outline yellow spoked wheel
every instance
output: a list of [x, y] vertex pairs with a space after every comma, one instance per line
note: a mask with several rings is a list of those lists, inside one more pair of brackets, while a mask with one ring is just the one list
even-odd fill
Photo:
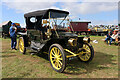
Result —
[[19, 40], [18, 45], [19, 43], [18, 47], [20, 52], [24, 54], [25, 54], [26, 50], [25, 46], [24, 45], [24, 41], [23, 37], [20, 37]]
[[58, 44], [54, 44], [50, 47], [49, 52], [49, 56], [48, 54], [50, 62], [50, 63], [53, 69], [58, 72], [63, 72], [65, 70], [66, 66], [66, 57], [63, 49], [62, 46], [61, 46]]
[[84, 46], [83, 47], [81, 51], [79, 51], [79, 56], [77, 57], [81, 60], [80, 61], [84, 62], [88, 62], [92, 60], [94, 56], [94, 50], [91, 44], [86, 43], [82, 45]]

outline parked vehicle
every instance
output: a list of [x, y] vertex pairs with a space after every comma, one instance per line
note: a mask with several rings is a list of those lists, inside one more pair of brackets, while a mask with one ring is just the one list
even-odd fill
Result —
[[90, 24], [88, 31], [90, 32], [88, 33], [92, 35], [96, 35], [103, 36], [109, 34], [107, 33], [113, 30], [115, 29], [112, 27], [111, 27], [104, 25], [99, 25], [91, 26]]
[[2, 27], [0, 27], [0, 38], [2, 38]]
[[92, 22], [88, 21], [71, 21], [70, 24], [70, 26], [72, 26], [74, 31], [78, 34], [80, 34], [84, 32], [84, 34], [85, 32], [87, 36], [88, 30], [88, 24]]
[[12, 22], [11, 21], [7, 21], [1, 24], [2, 28], [2, 37], [4, 38], [9, 37], [9, 29], [11, 25]]
[[66, 30], [64, 29], [67, 27], [64, 27], [65, 23], [62, 25], [63, 22], [67, 22], [65, 20], [66, 18], [69, 14], [69, 12], [60, 10], [50, 9], [46, 9], [48, 10], [41, 10], [28, 13], [24, 14], [25, 20], [26, 21], [27, 35], [21, 35], [20, 39], [19, 37], [19, 43], [18, 41], [19, 47], [19, 51], [24, 54], [26, 53], [26, 49], [28, 49], [39, 52], [48, 52], [48, 57], [51, 65], [53, 69], [54, 70], [58, 72], [62, 72], [65, 70], [67, 62], [67, 59], [73, 57], [77, 56], [79, 60], [83, 62], [89, 62], [93, 59], [94, 55], [94, 50], [91, 44], [90, 43], [90, 38], [84, 37], [77, 37], [79, 36], [75, 34], [73, 30], [73, 32], [69, 32]]
[[20, 34], [25, 35], [26, 35], [27, 28], [26, 30], [26, 28], [22, 28], [20, 25], [20, 23], [15, 23], [15, 25], [17, 28], [17, 35], [22, 35]]
[[90, 29], [89, 28], [89, 33], [92, 35], [96, 35], [103, 36], [107, 34], [108, 34], [109, 31], [111, 31], [111, 29], [106, 28], [98, 26], [96, 26], [94, 27]]
[[[3, 38], [10, 37], [9, 33], [9, 29], [11, 26], [12, 21], [11, 23], [11, 21], [8, 21], [4, 22], [0, 25], [2, 26], [1, 29], [1, 35]], [[26, 33], [26, 28], [21, 28], [20, 23], [15, 23], [15, 25], [17, 29], [17, 33], [19, 36], [22, 32], [22, 34], [25, 33]]]

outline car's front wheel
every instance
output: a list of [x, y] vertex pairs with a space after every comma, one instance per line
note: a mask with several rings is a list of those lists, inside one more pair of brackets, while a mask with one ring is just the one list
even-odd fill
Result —
[[50, 46], [49, 50], [49, 54], [48, 55], [50, 63], [53, 69], [58, 72], [63, 72], [65, 70], [66, 66], [66, 56], [64, 50], [61, 45], [57, 44], [54, 44]]

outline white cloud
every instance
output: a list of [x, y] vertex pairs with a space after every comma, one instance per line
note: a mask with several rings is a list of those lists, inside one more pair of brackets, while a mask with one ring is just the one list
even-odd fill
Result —
[[61, 9], [55, 6], [51, 6], [50, 9], [55, 9], [59, 10]]
[[117, 25], [118, 23], [118, 21], [119, 20], [115, 19], [111, 21], [98, 20], [94, 20], [94, 22], [92, 19], [91, 24], [99, 25], [103, 24], [104, 25]]
[[[66, 0], [70, 2], [61, 2], [64, 3], [60, 5], [62, 10], [66, 10], [70, 12], [70, 13], [75, 15], [78, 14], [90, 14], [97, 13], [105, 11], [110, 11], [114, 10], [118, 8], [118, 3], [116, 2], [106, 2], [108, 3], [104, 2], [87, 2], [88, 0], [84, 0], [81, 2], [77, 2], [79, 0]], [[43, 0], [44, 2], [41, 2], [41, 0], [5, 0], [4, 3], [10, 8], [16, 9], [18, 12], [26, 12], [36, 10], [44, 9], [48, 8], [59, 9], [61, 8], [57, 7], [57, 4], [55, 7], [55, 3], [57, 2], [53, 2], [56, 0], [52, 0], [51, 2], [45, 2], [46, 1], [48, 0]], [[95, 0], [89, 0], [91, 1], [97, 1]], [[104, 0], [104, 1], [108, 1], [109, 0]], [[74, 1], [76, 2], [72, 2], [73, 1]], [[116, 1], [118, 0], [114, 0]], [[58, 1], [59, 3], [59, 0]], [[111, 1], [113, 0], [110, 0]]]
[[119, 0], [2, 0], [2, 2], [119, 2]]
[[70, 19], [76, 19], [78, 17], [76, 16], [70, 16]]
[[110, 2], [106, 3], [100, 3], [102, 2], [98, 3], [94, 2], [85, 3], [87, 2], [80, 3], [72, 2], [74, 3], [69, 2], [68, 3], [64, 3], [64, 5], [62, 5], [62, 8], [64, 8], [69, 11], [71, 11], [69, 12], [73, 15], [74, 15], [78, 14], [76, 15], [81, 14], [92, 14], [101, 12], [106, 11], [110, 11], [115, 10], [119, 7], [118, 6], [116, 2], [114, 3], [112, 2], [111, 4]]
[[2, 3], [0, 1], [0, 24], [2, 21], [2, 12], [1, 14], [2, 10], [2, 4], [1, 6]]
[[2, 2], [79, 2], [80, 1], [81, 2], [83, 0], [2, 0]]
[[[81, 1], [77, 0], [65, 0], [67, 1], [61, 0], [5, 0], [1, 2], [4, 2], [5, 5], [9, 7], [7, 8], [12, 8], [16, 10], [17, 12], [21, 12], [24, 13], [38, 10], [51, 8], [56, 9], [61, 9], [67, 11], [69, 11], [72, 19], [74, 19], [78, 17], [79, 15], [83, 14], [87, 15], [88, 14], [94, 14], [102, 12], [117, 10], [118, 8], [118, 0], [101, 0], [104, 1], [102, 2], [101, 2], [97, 0], [79, 0]], [[56, 5], [56, 1], [61, 2], [60, 4]], [[99, 23], [99, 21], [94, 22], [97, 23]], [[111, 23], [110, 22], [106, 22], [107, 23]], [[105, 22], [103, 21], [104, 24]]]
[[54, 2], [49, 3], [49, 4], [46, 2], [7, 2], [4, 4], [8, 6], [8, 8], [12, 8], [16, 10], [18, 11], [16, 12], [20, 12], [24, 13], [37, 10], [46, 9], [52, 7], [54, 4]]
[[119, 2], [120, 0], [83, 0], [83, 2]]

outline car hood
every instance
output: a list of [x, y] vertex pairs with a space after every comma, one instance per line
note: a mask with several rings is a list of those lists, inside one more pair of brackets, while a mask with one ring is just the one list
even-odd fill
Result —
[[70, 32], [59, 32], [59, 34], [58, 32], [59, 36], [66, 37], [77, 37], [78, 35], [74, 33]]

